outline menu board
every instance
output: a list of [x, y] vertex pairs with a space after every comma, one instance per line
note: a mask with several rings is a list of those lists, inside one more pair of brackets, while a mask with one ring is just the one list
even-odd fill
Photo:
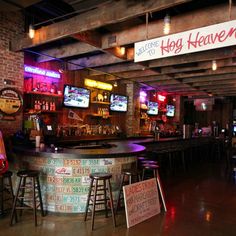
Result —
[[0, 111], [5, 114], [8, 115], [13, 115], [17, 113], [21, 110], [22, 106], [22, 98], [19, 92], [16, 90], [12, 88], [5, 88], [0, 90]]
[[160, 205], [158, 192], [157, 187], [157, 182], [155, 178], [154, 178], [136, 183], [129, 185], [124, 186], [123, 188], [125, 205], [126, 217], [127, 227], [129, 228], [155, 215], [160, 213]]

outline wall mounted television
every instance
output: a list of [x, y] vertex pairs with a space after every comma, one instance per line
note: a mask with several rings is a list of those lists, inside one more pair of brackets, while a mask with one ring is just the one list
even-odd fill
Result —
[[166, 108], [167, 112], [166, 110], [166, 116], [170, 117], [174, 117], [175, 113], [175, 106], [173, 105], [167, 105]]
[[128, 96], [121, 95], [117, 94], [113, 94], [113, 92], [110, 96], [110, 111], [121, 112], [127, 112], [128, 106]]
[[153, 102], [149, 101], [147, 106], [148, 106], [147, 114], [150, 115], [158, 115], [158, 103], [157, 102]]
[[64, 87], [64, 91], [63, 104], [65, 107], [78, 108], [88, 108], [90, 103], [90, 90], [85, 88], [79, 87], [77, 87], [73, 85], [65, 85]]

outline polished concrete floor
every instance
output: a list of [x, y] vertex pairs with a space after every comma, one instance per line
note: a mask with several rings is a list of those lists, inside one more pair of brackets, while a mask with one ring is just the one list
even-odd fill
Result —
[[114, 236], [118, 235], [133, 236], [139, 235], [142, 236], [156, 236], [160, 235], [165, 236], [236, 236], [236, 185], [225, 172], [225, 166], [224, 162], [219, 160], [213, 162], [205, 161], [200, 163], [196, 163], [189, 167], [187, 172], [185, 173], [180, 169], [171, 174], [163, 173], [163, 183], [166, 194], [166, 199], [168, 211], [155, 216], [137, 225], [127, 229], [124, 211], [120, 211], [117, 217], [118, 226], [114, 229], [111, 217], [105, 219], [100, 215], [95, 218], [95, 230], [91, 233], [90, 226], [91, 221], [84, 222], [82, 216], [76, 215], [62, 216], [48, 215], [42, 219], [39, 214], [39, 226], [35, 227], [33, 222], [31, 213], [26, 213], [20, 221], [12, 227], [9, 226], [9, 215], [0, 219], [0, 236], [32, 236], [36, 235], [45, 236], [55, 235], [56, 236], [72, 236], [76, 235], [81, 236], [89, 235], [104, 236]]

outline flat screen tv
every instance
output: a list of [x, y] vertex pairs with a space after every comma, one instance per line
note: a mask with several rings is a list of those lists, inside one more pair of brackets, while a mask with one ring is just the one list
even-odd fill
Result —
[[150, 115], [158, 115], [158, 103], [157, 102], [153, 102], [149, 101], [148, 103], [148, 107], [147, 114]]
[[82, 88], [71, 85], [65, 85], [64, 88], [64, 95], [63, 104], [65, 107], [78, 108], [88, 108], [90, 103], [90, 90], [86, 89], [87, 88]]
[[128, 97], [123, 95], [115, 94], [111, 94], [110, 97], [110, 111], [123, 112], [127, 112], [128, 106]]
[[175, 108], [174, 105], [167, 105], [166, 108], [167, 112], [166, 110], [166, 116], [170, 117], [174, 117], [175, 112]]

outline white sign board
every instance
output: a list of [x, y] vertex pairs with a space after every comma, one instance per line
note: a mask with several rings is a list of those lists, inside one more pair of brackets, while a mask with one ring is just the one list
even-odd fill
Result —
[[144, 41], [135, 43], [135, 55], [134, 61], [137, 62], [156, 59], [196, 52], [212, 49], [235, 45], [236, 43], [236, 20], [226, 22], [209, 26], [187, 31], [154, 39]]
[[127, 226], [128, 228], [137, 224], [155, 215], [160, 213], [160, 205], [158, 192], [157, 187], [157, 181], [153, 178], [147, 180], [124, 186], [123, 188], [125, 205], [126, 217]]

